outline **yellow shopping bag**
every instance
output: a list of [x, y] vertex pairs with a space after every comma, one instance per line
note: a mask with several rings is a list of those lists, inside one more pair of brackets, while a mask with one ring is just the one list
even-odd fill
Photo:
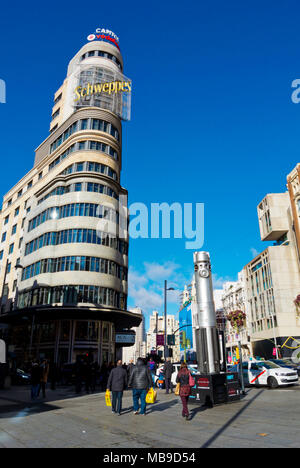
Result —
[[105, 395], [106, 406], [112, 407], [110, 406], [112, 406], [111, 403], [110, 392], [107, 388]]
[[146, 396], [146, 403], [150, 404], [155, 403], [157, 395], [157, 392], [151, 387], [148, 392]]
[[175, 395], [179, 396], [180, 394], [180, 383], [177, 383], [175, 390]]

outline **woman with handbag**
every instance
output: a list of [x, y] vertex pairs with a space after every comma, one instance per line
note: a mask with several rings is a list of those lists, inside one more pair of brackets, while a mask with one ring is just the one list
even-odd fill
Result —
[[182, 411], [182, 416], [186, 418], [186, 420], [189, 420], [188, 402], [189, 396], [191, 392], [191, 388], [194, 384], [194, 381], [189, 370], [188, 370], [186, 362], [182, 362], [181, 366], [176, 378], [176, 382], [180, 385], [179, 391], [179, 395], [181, 399], [183, 408]]

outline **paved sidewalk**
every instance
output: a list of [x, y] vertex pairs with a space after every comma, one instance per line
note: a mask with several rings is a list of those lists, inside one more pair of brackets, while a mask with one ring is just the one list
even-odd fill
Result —
[[252, 388], [247, 390], [247, 394], [241, 401], [208, 409], [190, 405], [192, 420], [187, 421], [181, 417], [181, 403], [174, 394], [166, 395], [163, 390], [159, 390], [157, 402], [153, 405], [147, 405], [148, 412], [146, 416], [134, 415], [132, 408], [132, 396], [130, 391], [124, 392], [123, 405], [124, 413], [120, 416], [112, 414], [111, 409], [105, 406], [104, 392], [86, 395], [76, 396], [72, 387], [59, 388], [55, 391], [47, 390], [47, 399], [32, 404], [29, 399], [31, 388], [15, 387], [11, 390], [0, 391], [0, 448], [9, 447], [54, 447], [149, 448], [247, 447], [300, 447], [300, 421], [298, 409], [300, 405], [300, 386], [288, 388], [273, 390], [262, 388]]

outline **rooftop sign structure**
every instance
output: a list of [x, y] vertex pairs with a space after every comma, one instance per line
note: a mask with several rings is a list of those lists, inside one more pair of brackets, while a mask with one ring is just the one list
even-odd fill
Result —
[[108, 42], [114, 45], [120, 50], [119, 43], [119, 39], [117, 35], [111, 31], [103, 28], [97, 28], [95, 32], [95, 33], [89, 35], [87, 38], [88, 41], [103, 41]]

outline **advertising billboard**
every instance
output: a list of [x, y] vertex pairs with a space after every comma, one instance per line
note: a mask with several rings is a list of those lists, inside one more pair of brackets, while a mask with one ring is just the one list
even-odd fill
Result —
[[119, 43], [119, 39], [117, 35], [113, 32], [107, 29], [103, 28], [97, 28], [94, 33], [88, 35], [87, 40], [90, 41], [102, 41], [107, 42], [113, 45], [119, 49], [120, 51]]
[[75, 86], [72, 93], [73, 106], [75, 110], [84, 107], [99, 107], [110, 111], [119, 116], [122, 120], [129, 121], [131, 117], [131, 95], [132, 83], [130, 79], [126, 77], [120, 72], [104, 66], [93, 66], [88, 64], [80, 66], [80, 72], [76, 75], [75, 82]]
[[193, 337], [192, 316], [192, 308], [191, 299], [184, 303], [179, 311], [180, 343], [180, 359], [187, 362], [192, 362], [197, 360], [196, 351], [195, 345]]

